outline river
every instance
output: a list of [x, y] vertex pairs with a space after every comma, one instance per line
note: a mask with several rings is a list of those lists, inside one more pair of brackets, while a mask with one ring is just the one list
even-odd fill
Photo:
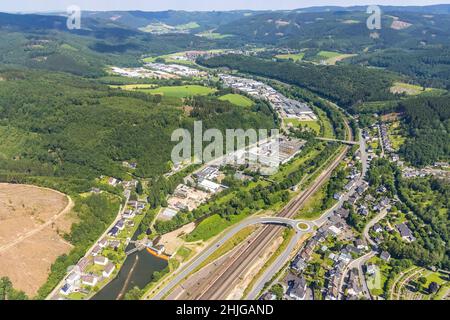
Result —
[[[151, 254], [146, 250], [138, 251], [128, 256], [125, 261], [116, 277], [111, 281], [94, 296], [90, 300], [118, 300], [123, 299], [124, 296], [128, 291], [137, 286], [141, 289], [145, 287], [151, 280], [152, 276], [155, 271], [160, 271], [167, 267], [168, 263], [165, 260], [158, 258]], [[128, 250], [132, 244], [130, 244], [127, 249]]]

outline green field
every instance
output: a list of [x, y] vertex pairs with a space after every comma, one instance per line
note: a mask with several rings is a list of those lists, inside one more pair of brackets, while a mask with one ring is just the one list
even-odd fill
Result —
[[303, 58], [305, 54], [303, 53], [299, 53], [297, 54], [280, 54], [275, 56], [275, 58], [283, 60], [291, 60], [295, 62], [301, 61]]
[[189, 242], [195, 242], [201, 240], [205, 241], [209, 239], [223, 231], [228, 227], [242, 220], [247, 216], [246, 214], [234, 215], [230, 216], [228, 220], [216, 214], [207, 218], [200, 223], [193, 232], [189, 234], [185, 239]]
[[215, 92], [217, 90], [215, 89], [198, 85], [187, 85], [183, 86], [169, 86], [161, 87], [153, 89], [141, 89], [137, 90], [140, 91], [156, 95], [162, 95], [168, 97], [181, 98], [185, 98], [191, 96], [208, 95]]
[[242, 95], [238, 94], [229, 94], [222, 96], [218, 99], [224, 101], [228, 101], [233, 104], [238, 106], [245, 107], [249, 107], [253, 105], [254, 104], [252, 100]]

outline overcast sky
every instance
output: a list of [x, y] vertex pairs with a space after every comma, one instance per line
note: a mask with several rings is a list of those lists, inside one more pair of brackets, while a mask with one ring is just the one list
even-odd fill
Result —
[[375, 0], [369, 1], [359, 0], [0, 0], [0, 11], [7, 12], [24, 12], [47, 11], [66, 11], [66, 8], [71, 5], [77, 5], [83, 10], [134, 10], [157, 11], [170, 9], [177, 10], [228, 10], [245, 9], [262, 10], [271, 9], [275, 10], [288, 9], [293, 9], [312, 6], [327, 5], [337, 5], [342, 6], [375, 4], [384, 5], [424, 5], [444, 3], [450, 3], [450, 0], [442, 0], [438, 1], [428, 0]]

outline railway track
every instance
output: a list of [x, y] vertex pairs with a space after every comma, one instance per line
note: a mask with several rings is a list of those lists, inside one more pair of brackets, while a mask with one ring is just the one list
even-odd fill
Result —
[[[227, 293], [239, 279], [239, 276], [250, 267], [259, 254], [267, 248], [277, 237], [281, 235], [281, 228], [274, 226], [265, 226], [254, 239], [243, 248], [240, 248], [239, 252], [232, 253], [227, 261], [214, 274], [211, 278], [204, 280], [209, 284], [206, 288], [197, 294], [193, 299], [200, 300], [213, 300], [225, 298]], [[284, 208], [279, 212], [278, 217], [289, 218], [293, 218], [301, 207], [310, 196], [320, 189], [330, 176], [332, 172], [344, 158], [349, 147], [345, 147], [339, 155], [330, 165], [326, 171], [319, 175], [314, 184], [294, 199]]]
[[[236, 252], [232, 252], [228, 260], [209, 278], [204, 280], [208, 285], [192, 299], [198, 300], [214, 300], [223, 299], [239, 278], [252, 264], [259, 254], [267, 248], [281, 233], [281, 228], [274, 226], [265, 226], [254, 239]], [[289, 218], [293, 218], [308, 198], [320, 189], [331, 175], [333, 171], [343, 159], [350, 147], [346, 146], [324, 172], [321, 173], [311, 186], [301, 193], [279, 212], [278, 217]], [[350, 141], [354, 140], [352, 131], [346, 120], [344, 121], [347, 131], [347, 137]]]

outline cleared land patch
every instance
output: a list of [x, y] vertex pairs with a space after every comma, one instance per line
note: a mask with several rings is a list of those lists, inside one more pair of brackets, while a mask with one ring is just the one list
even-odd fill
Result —
[[398, 94], [400, 94], [413, 95], [411, 96], [427, 93], [439, 94], [446, 90], [431, 88], [425, 88], [421, 86], [417, 85], [400, 82], [395, 82], [393, 86], [390, 89], [391, 93]]
[[15, 288], [25, 291], [28, 295], [34, 296], [39, 288], [47, 279], [51, 264], [61, 255], [70, 251], [72, 246], [59, 235], [69, 231], [74, 219], [70, 217], [69, 213], [73, 205], [71, 200], [63, 194], [52, 190], [25, 185], [0, 184], [0, 276], [6, 276], [10, 278]]

